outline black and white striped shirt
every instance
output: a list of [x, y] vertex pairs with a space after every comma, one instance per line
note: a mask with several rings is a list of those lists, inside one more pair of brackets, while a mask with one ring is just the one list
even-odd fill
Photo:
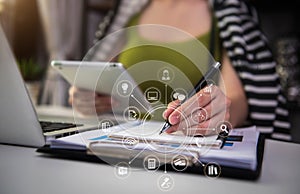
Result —
[[[217, 24], [220, 33], [219, 36], [223, 46], [227, 52], [233, 66], [241, 80], [248, 100], [249, 114], [248, 119], [251, 124], [256, 125], [259, 130], [264, 133], [269, 133], [273, 138], [287, 140], [291, 140], [290, 132], [289, 113], [286, 107], [287, 100], [283, 95], [278, 75], [276, 71], [276, 65], [271, 50], [268, 46], [268, 42], [260, 28], [255, 9], [244, 1], [238, 0], [211, 0], [212, 9], [214, 14], [217, 19]], [[148, 0], [122, 0], [118, 6], [116, 14], [110, 12], [99, 27], [101, 30], [95, 35], [102, 38], [104, 30], [108, 34], [115, 32], [123, 28], [132, 16], [140, 11], [148, 2]], [[89, 60], [106, 60], [112, 57], [110, 52], [112, 51], [118, 40], [115, 38], [108, 38], [100, 44], [96, 44], [97, 48], [88, 54]]]

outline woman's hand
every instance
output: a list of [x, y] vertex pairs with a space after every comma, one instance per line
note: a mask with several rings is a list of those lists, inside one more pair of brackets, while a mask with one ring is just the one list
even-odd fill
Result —
[[187, 135], [193, 136], [198, 135], [207, 135], [211, 134], [216, 133], [213, 129], [218, 127], [216, 126], [225, 121], [229, 121], [230, 115], [230, 110], [231, 100], [224, 95], [224, 93], [216, 86], [212, 85], [204, 88], [182, 104], [180, 106], [180, 101], [178, 100], [171, 102], [163, 114], [163, 116], [172, 126], [165, 132], [170, 133], [181, 130]]
[[116, 105], [117, 102], [112, 99], [111, 96], [99, 94], [89, 90], [80, 89], [73, 86], [69, 89], [69, 102], [76, 110], [85, 115], [92, 115], [96, 113], [99, 114], [112, 111], [112, 105]]

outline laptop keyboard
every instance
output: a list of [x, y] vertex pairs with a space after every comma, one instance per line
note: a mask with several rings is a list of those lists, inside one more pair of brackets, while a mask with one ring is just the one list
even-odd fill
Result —
[[41, 126], [44, 132], [49, 132], [61, 130], [71, 128], [82, 126], [84, 125], [80, 124], [69, 123], [57, 122], [41, 121], [40, 122]]

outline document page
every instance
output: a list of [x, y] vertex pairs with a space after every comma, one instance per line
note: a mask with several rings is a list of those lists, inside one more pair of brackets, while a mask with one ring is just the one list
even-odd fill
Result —
[[187, 136], [185, 135], [180, 131], [170, 134], [165, 133], [159, 134], [159, 133], [162, 128], [164, 124], [163, 122], [156, 122], [150, 121], [152, 122], [147, 122], [143, 123], [140, 125], [109, 135], [110, 138], [119, 139], [123, 139], [127, 137], [130, 137], [135, 139], [141, 142], [152, 143], [163, 143], [191, 145], [196, 146], [202, 144], [202, 146], [210, 146], [214, 145], [214, 146], [218, 147], [222, 144], [222, 140], [217, 140], [218, 135], [203, 136], [197, 137]]
[[[230, 130], [229, 137], [226, 144], [222, 149], [218, 150], [212, 149], [200, 157], [200, 161], [204, 162], [215, 161], [221, 165], [239, 168], [243, 168], [248, 169], [255, 170], [257, 165], [257, 146], [259, 135], [259, 133], [253, 125], [253, 127]], [[237, 141], [240, 136], [243, 139]], [[233, 137], [231, 141], [231, 137]]]
[[230, 131], [227, 141], [222, 149], [213, 149], [212, 146], [207, 149], [203, 149], [202, 145], [207, 145], [209, 141], [211, 143], [216, 142], [216, 136], [200, 137], [187, 137], [180, 133], [172, 134], [164, 134], [158, 135], [163, 123], [159, 122], [150, 122], [143, 125], [143, 124], [136, 122], [134, 123], [128, 123], [112, 127], [104, 131], [100, 129], [91, 131], [82, 132], [82, 133], [56, 139], [51, 141], [51, 148], [60, 148], [69, 149], [86, 150], [92, 144], [94, 151], [98, 149], [100, 150], [115, 151], [126, 154], [124, 150], [128, 150], [131, 152], [143, 150], [146, 153], [151, 154], [151, 151], [161, 149], [163, 152], [169, 149], [173, 152], [175, 149], [178, 153], [195, 157], [199, 157], [198, 160], [202, 163], [207, 163], [213, 161], [223, 166], [227, 166], [237, 168], [241, 168], [255, 170], [257, 165], [257, 156], [256, 152], [259, 135], [259, 133], [254, 126], [246, 128], [234, 129]]

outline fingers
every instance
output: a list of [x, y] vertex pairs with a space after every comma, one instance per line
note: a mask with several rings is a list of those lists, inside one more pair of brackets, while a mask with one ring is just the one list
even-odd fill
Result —
[[[231, 102], [217, 86], [208, 86], [196, 94], [191, 98], [184, 103], [179, 107], [170, 111], [169, 105], [165, 113], [170, 113], [163, 116], [168, 116], [168, 120], [172, 126], [165, 132], [170, 133], [174, 132], [178, 130], [182, 130], [186, 135], [194, 135], [201, 134], [207, 135], [211, 133], [211, 129], [215, 128], [217, 124], [223, 121], [228, 121], [230, 116], [229, 111]], [[176, 104], [175, 102], [172, 104]]]
[[167, 109], [164, 111], [163, 116], [163, 117], [166, 121], [167, 119], [174, 110], [180, 105], [180, 101], [178, 100], [174, 100], [176, 101], [171, 101], [173, 102], [169, 103]]
[[221, 123], [229, 120], [230, 116], [229, 111], [226, 111], [225, 114], [221, 113], [218, 114], [211, 118], [199, 123], [196, 123], [190, 120], [192, 118], [190, 117], [186, 119], [188, 120], [182, 121], [175, 125], [173, 125], [165, 132], [167, 133], [171, 133], [175, 132], [179, 130], [183, 132], [184, 134], [188, 136], [207, 135], [217, 134], [221, 131], [217, 129], [220, 124]]
[[[218, 95], [216, 91], [219, 91], [213, 88], [213, 86], [209, 86], [197, 93], [185, 102], [179, 107], [175, 109], [174, 108], [173, 104], [177, 104], [175, 101], [171, 102], [165, 112], [170, 113], [167, 118], [168, 118], [170, 123], [174, 125], [183, 119], [181, 114], [184, 113], [185, 115], [189, 115], [193, 113], [191, 112], [194, 112], [196, 108], [200, 107], [204, 107], [206, 106]], [[210, 87], [210, 92], [207, 92], [207, 88]], [[163, 116], [167, 116], [167, 113], [166, 115]]]
[[110, 97], [110, 96], [98, 94], [94, 92], [87, 90], [79, 89], [75, 87], [72, 86], [69, 90], [69, 102], [75, 109], [83, 114], [87, 115], [91, 115], [96, 113], [99, 114], [104, 112], [108, 112], [112, 110], [112, 104], [116, 102]]

